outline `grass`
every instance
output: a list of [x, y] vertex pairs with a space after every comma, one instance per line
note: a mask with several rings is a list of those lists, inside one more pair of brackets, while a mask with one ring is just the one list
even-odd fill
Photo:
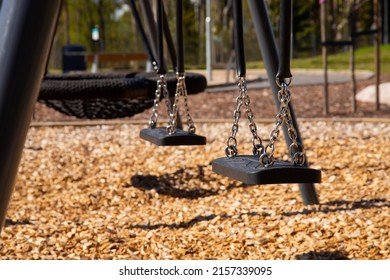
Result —
[[[355, 67], [359, 70], [366, 70], [375, 71], [375, 55], [373, 47], [364, 47], [355, 49]], [[349, 63], [350, 55], [349, 51], [341, 51], [338, 53], [328, 55], [328, 68], [338, 70], [349, 69]], [[300, 58], [294, 58], [291, 62], [291, 68], [312, 69], [322, 69], [322, 55], [317, 55], [319, 56]], [[380, 61], [381, 73], [390, 73], [390, 45], [381, 45], [380, 50]], [[263, 61], [256, 61], [254, 62], [247, 62], [247, 68], [265, 68]], [[186, 65], [186, 69], [205, 69], [206, 65]], [[61, 73], [62, 69], [50, 69], [51, 73]], [[112, 71], [112, 69], [103, 69], [106, 71]]]
[[[373, 47], [363, 47], [355, 50], [355, 65], [356, 69], [361, 70], [366, 70], [375, 71], [375, 55]], [[296, 58], [291, 61], [291, 68], [316, 69], [322, 69], [322, 57], [323, 56], [319, 55], [314, 57], [300, 58]], [[349, 51], [348, 51], [328, 55], [328, 68], [333, 69], [340, 70], [349, 68], [349, 61], [350, 55]], [[381, 73], [390, 73], [390, 45], [381, 45], [380, 49], [380, 53]], [[261, 62], [248, 62], [247, 65], [248, 68], [264, 68], [264, 64]]]

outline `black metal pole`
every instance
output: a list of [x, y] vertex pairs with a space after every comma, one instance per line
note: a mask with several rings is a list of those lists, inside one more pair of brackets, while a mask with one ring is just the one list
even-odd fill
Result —
[[163, 27], [164, 23], [163, 18], [163, 4], [162, 0], [158, 0], [157, 3], [157, 45], [158, 59], [157, 57], [158, 63], [158, 68], [157, 73], [160, 74], [166, 74], [167, 70], [167, 69], [164, 63], [164, 40]]
[[166, 13], [165, 11], [164, 4], [163, 5], [162, 16], [163, 22], [163, 26], [165, 38], [170, 56], [174, 71], [177, 66], [177, 57], [175, 47], [174, 45], [172, 36], [170, 31]]
[[[149, 38], [151, 43], [151, 47], [155, 58], [158, 59], [157, 48], [157, 42], [156, 37], [157, 39], [156, 21], [154, 19], [153, 11], [150, 4], [149, 0], [141, 0], [143, 1], [139, 1], [145, 22], [149, 32]], [[165, 62], [166, 61], [162, 62], [165, 63]]]
[[321, 38], [322, 48], [321, 46], [322, 58], [323, 69], [324, 79], [323, 91], [324, 97], [324, 110], [323, 108], [324, 115], [328, 115], [329, 111], [328, 96], [329, 96], [328, 91], [328, 54], [327, 45], [325, 44], [327, 40], [327, 35], [326, 37], [327, 30], [326, 26], [327, 22], [327, 17], [326, 12], [325, 1], [321, 3], [320, 4], [320, 10], [321, 32]]
[[183, 28], [183, 5], [182, 0], [177, 0], [176, 7], [176, 36], [177, 56], [177, 65], [176, 69], [175, 69], [177, 73], [182, 74], [184, 73], [184, 49]]
[[[262, 56], [270, 83], [277, 110], [279, 109], [280, 103], [277, 96], [279, 89], [276, 83], [276, 77], [279, 65], [277, 49], [274, 36], [269, 18], [268, 11], [264, 0], [248, 0], [252, 18], [256, 32], [257, 37]], [[303, 184], [299, 184], [302, 200], [305, 205], [314, 204], [319, 204], [318, 198], [315, 189], [314, 184], [309, 184], [305, 183]], [[302, 142], [297, 122], [291, 102], [290, 103], [290, 110], [294, 127], [296, 128], [298, 136], [297, 139], [301, 144]], [[283, 124], [283, 130], [288, 148], [291, 144], [291, 141], [288, 136], [286, 126]]]
[[235, 49], [236, 63], [237, 73], [238, 77], [243, 78], [245, 78], [246, 74], [246, 70], [245, 51], [244, 44], [243, 25], [242, 2], [242, 0], [234, 0], [233, 3], [233, 10], [234, 26], [233, 31], [234, 29], [234, 37]]
[[39, 92], [42, 77], [43, 77], [62, 1], [58, 0], [3, 0], [0, 12], [0, 63], [1, 67], [0, 76], [0, 190], [0, 231], [4, 224], [7, 210], [12, 194], [24, 145], [33, 111]]
[[279, 39], [280, 43], [279, 52], [279, 64], [277, 76], [280, 84], [287, 78], [293, 77], [290, 71], [290, 66], [291, 34], [292, 26], [291, 28], [292, 10], [292, 0], [280, 0], [280, 18]]
[[138, 30], [139, 31], [146, 50], [148, 52], [149, 58], [152, 64], [153, 64], [157, 63], [152, 47], [146, 34], [142, 24], [141, 18], [137, 9], [135, 2], [135, 0], [128, 0], [129, 3], [134, 17]]
[[[154, 50], [155, 55], [158, 59], [158, 54], [157, 46], [158, 42], [154, 39], [159, 37], [158, 36], [152, 8], [150, 4], [149, 0], [140, 1], [141, 6], [149, 31], [152, 45]], [[165, 13], [165, 8], [162, 11], [163, 30], [170, 55], [172, 63], [174, 68], [176, 67], [176, 52], [173, 41], [172, 36], [170, 32], [167, 19], [167, 15]], [[167, 68], [165, 58], [163, 63], [165, 68]], [[157, 6], [159, 3], [157, 0]], [[164, 7], [163, 3], [162, 4]]]

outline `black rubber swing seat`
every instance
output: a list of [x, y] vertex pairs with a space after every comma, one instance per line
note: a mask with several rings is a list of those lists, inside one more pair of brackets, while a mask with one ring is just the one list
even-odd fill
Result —
[[275, 161], [273, 166], [269, 167], [263, 167], [259, 160], [259, 155], [243, 155], [232, 158], [225, 157], [216, 159], [212, 163], [212, 170], [216, 173], [242, 182], [249, 185], [270, 184], [297, 183], [321, 183], [321, 171], [303, 166], [297, 166], [292, 163], [283, 161]]
[[191, 134], [188, 132], [177, 128], [175, 134], [169, 135], [165, 127], [158, 127], [156, 128], [150, 128], [144, 129], [140, 131], [140, 137], [145, 140], [159, 146], [185, 146], [206, 145], [206, 137], [195, 134]]
[[[158, 75], [153, 72], [143, 72], [141, 73], [75, 73], [56, 75], [46, 75], [42, 82], [38, 101], [58, 111], [67, 115], [83, 119], [108, 119], [130, 117], [152, 107], [157, 86]], [[204, 91], [207, 86], [207, 80], [203, 75], [196, 73], [188, 73], [185, 80], [187, 85], [187, 90], [188, 94], [195, 94]], [[176, 74], [170, 71], [166, 76], [169, 92], [174, 93], [176, 88]]]

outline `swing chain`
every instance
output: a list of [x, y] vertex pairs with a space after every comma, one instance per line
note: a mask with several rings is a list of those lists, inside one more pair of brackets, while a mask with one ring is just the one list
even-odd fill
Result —
[[[183, 97], [186, 114], [187, 121], [188, 131], [190, 134], [194, 134], [196, 132], [196, 128], [193, 120], [190, 114], [190, 112], [188, 102], [188, 97], [186, 85], [185, 80], [185, 76], [186, 75], [182, 74], [180, 76], [179, 74], [178, 81], [179, 81], [178, 86], [180, 89]], [[180, 83], [180, 87], [179, 86]]]
[[167, 87], [167, 83], [165, 77], [165, 75], [160, 75], [160, 76], [157, 82], [157, 87], [155, 92], [155, 96], [154, 103], [151, 116], [149, 120], [149, 127], [153, 129], [154, 128], [156, 128], [158, 117], [158, 109], [160, 100], [162, 94], [166, 104], [168, 115], [171, 115], [172, 109], [171, 103], [169, 99], [169, 93]]
[[157, 73], [158, 71], [158, 65], [156, 61], [153, 61], [152, 63], [152, 67], [155, 72]]
[[176, 73], [177, 81], [174, 104], [172, 106], [172, 110], [170, 114], [170, 120], [167, 127], [167, 130], [170, 136], [176, 132], [177, 124], [177, 115], [179, 108], [179, 98], [183, 96], [184, 105], [186, 112], [187, 123], [188, 129], [188, 133], [193, 134], [196, 132], [196, 128], [190, 114], [188, 103], [188, 98], [186, 86], [185, 81], [185, 74], [183, 73]]
[[262, 154], [264, 151], [264, 147], [261, 139], [258, 135], [257, 131], [257, 127], [254, 121], [254, 115], [252, 110], [250, 106], [250, 99], [247, 93], [247, 89], [246, 82], [244, 77], [239, 77], [238, 85], [240, 93], [236, 99], [236, 103], [237, 107], [233, 114], [234, 118], [234, 121], [231, 128], [231, 134], [228, 138], [226, 142], [227, 145], [225, 149], [225, 153], [227, 157], [232, 158], [236, 156], [238, 152], [237, 147], [237, 142], [236, 137], [239, 127], [238, 123], [240, 119], [241, 115], [241, 108], [243, 104], [246, 107], [245, 112], [249, 121], [249, 129], [252, 134], [253, 154]]
[[276, 83], [281, 88], [278, 92], [278, 99], [280, 103], [279, 111], [275, 118], [275, 128], [271, 131], [269, 141], [265, 148], [263, 153], [260, 157], [260, 161], [265, 167], [272, 166], [275, 162], [273, 155], [274, 153], [275, 143], [277, 140], [280, 133], [279, 127], [284, 123], [286, 124], [288, 137], [292, 142], [288, 149], [293, 161], [294, 165], [303, 166], [305, 163], [305, 154], [304, 149], [302, 144], [297, 141], [298, 135], [296, 130], [294, 126], [290, 110], [289, 105], [291, 98], [291, 94], [289, 88], [290, 83], [291, 85], [291, 79], [287, 83], [284, 81], [280, 83], [277, 77]]
[[172, 106], [172, 110], [169, 114], [169, 121], [167, 127], [167, 131], [169, 135], [173, 135], [176, 131], [177, 125], [177, 117], [178, 107], [179, 97], [180, 93], [178, 92], [179, 84], [177, 83], [174, 102]]

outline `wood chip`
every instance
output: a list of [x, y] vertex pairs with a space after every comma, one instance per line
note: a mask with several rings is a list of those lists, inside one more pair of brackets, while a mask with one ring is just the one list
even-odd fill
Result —
[[[0, 259], [309, 259], [333, 259], [338, 258], [361, 259], [390, 259], [390, 125], [385, 122], [352, 122], [302, 121], [301, 130], [307, 148], [310, 152], [309, 163], [323, 170], [323, 182], [316, 186], [321, 206], [304, 206], [297, 185], [276, 185], [248, 186], [213, 173], [210, 164], [213, 159], [223, 156], [225, 141], [231, 123], [207, 123], [198, 125], [199, 134], [208, 136], [208, 145], [198, 147], [157, 147], [140, 139], [137, 133], [145, 126], [132, 124], [76, 127], [68, 126], [31, 128], [24, 149], [19, 174], [0, 242]], [[281, 156], [285, 148], [282, 138], [276, 148]], [[241, 154], [251, 145], [242, 140]], [[264, 131], [273, 128], [271, 123], [263, 126]]]

